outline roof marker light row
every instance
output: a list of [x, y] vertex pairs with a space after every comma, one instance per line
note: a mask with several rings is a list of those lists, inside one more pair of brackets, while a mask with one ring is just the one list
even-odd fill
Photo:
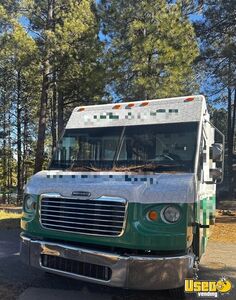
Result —
[[[123, 104], [116, 104], [111, 108], [114, 109], [121, 109], [123, 107], [126, 109], [130, 109], [135, 106], [135, 103], [130, 103], [124, 106], [125, 103], [121, 103]], [[149, 105], [149, 102], [147, 101], [145, 101], [140, 104], [139, 103], [139, 107], [144, 107]], [[194, 97], [187, 97], [189, 98], [185, 98], [183, 102], [192, 102], [194, 99]], [[76, 111], [81, 112], [85, 110], [85, 107], [81, 107]]]
[[[130, 109], [135, 106], [135, 103], [130, 103], [126, 105], [125, 108], [126, 109]], [[117, 104], [113, 106], [112, 109], [120, 109], [122, 108], [122, 104]], [[149, 102], [145, 101], [147, 102], [143, 102], [138, 106], [143, 107], [149, 105]]]

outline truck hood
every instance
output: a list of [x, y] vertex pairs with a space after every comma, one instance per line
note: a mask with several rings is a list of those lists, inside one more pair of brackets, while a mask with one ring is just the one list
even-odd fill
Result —
[[195, 176], [191, 173], [179, 173], [171, 174], [165, 173], [142, 175], [132, 173], [116, 172], [80, 172], [46, 171], [41, 171], [30, 178], [25, 188], [25, 193], [38, 195], [46, 193], [58, 193], [65, 197], [72, 197], [72, 192], [81, 191], [90, 192], [91, 194], [90, 198], [93, 199], [103, 196], [109, 196], [125, 198], [130, 202], [143, 203], [193, 203], [195, 197], [194, 193], [195, 189]]

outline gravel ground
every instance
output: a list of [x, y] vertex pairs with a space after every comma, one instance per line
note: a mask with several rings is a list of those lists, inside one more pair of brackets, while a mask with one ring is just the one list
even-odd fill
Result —
[[228, 212], [226, 211], [219, 211], [215, 226], [212, 234], [210, 240], [215, 242], [230, 243], [236, 243], [236, 212], [235, 210], [233, 211], [229, 211], [229, 216], [224, 214]]

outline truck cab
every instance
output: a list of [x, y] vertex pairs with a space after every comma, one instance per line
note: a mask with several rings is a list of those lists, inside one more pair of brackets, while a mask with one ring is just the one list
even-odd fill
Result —
[[[215, 220], [215, 200], [216, 184], [222, 181], [224, 137], [210, 122], [205, 99], [202, 95], [186, 97], [79, 107], [74, 109], [53, 157], [48, 170], [42, 171], [32, 176], [26, 185], [21, 226], [21, 257], [25, 263], [49, 272], [73, 278], [115, 287], [152, 290], [159, 289], [177, 289], [183, 287], [185, 278], [192, 276], [197, 262], [205, 251], [210, 230]], [[215, 130], [222, 135], [222, 144], [215, 143]]]

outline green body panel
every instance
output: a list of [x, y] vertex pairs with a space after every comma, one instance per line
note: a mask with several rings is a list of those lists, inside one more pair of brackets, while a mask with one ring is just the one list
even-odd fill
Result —
[[[181, 218], [177, 224], [168, 224], [163, 221], [160, 216], [161, 210], [169, 204], [151, 204], [129, 203], [127, 211], [127, 218], [124, 233], [118, 237], [107, 237], [87, 235], [77, 234], [47, 229], [42, 228], [39, 221], [39, 209], [37, 208], [35, 216], [24, 212], [21, 224], [22, 229], [28, 234], [37, 238], [52, 239], [75, 242], [82, 243], [86, 243], [133, 249], [145, 250], [168, 251], [185, 251], [192, 244], [194, 215], [194, 204], [171, 204], [179, 207], [181, 212]], [[147, 219], [147, 213], [151, 210], [156, 210], [158, 213], [158, 217], [157, 221], [151, 221]]]
[[211, 220], [214, 220], [215, 216], [216, 200], [215, 194], [211, 196], [200, 199], [200, 201], [196, 202], [195, 207], [196, 207], [195, 212], [195, 214], [196, 222], [202, 225], [209, 225], [209, 228], [202, 228], [201, 227], [199, 236], [200, 252], [200, 258], [204, 252], [205, 252], [208, 240], [210, 236], [211, 228]]

